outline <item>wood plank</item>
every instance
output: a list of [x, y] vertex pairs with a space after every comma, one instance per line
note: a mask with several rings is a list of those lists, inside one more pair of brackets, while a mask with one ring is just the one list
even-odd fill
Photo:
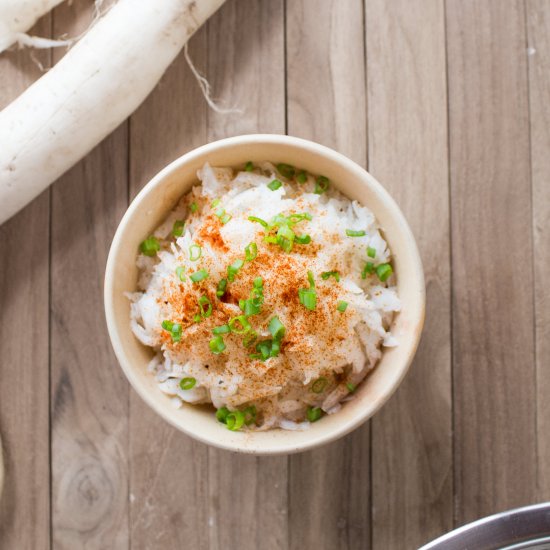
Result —
[[[106, 331], [103, 309], [103, 277], [108, 250], [119, 220], [127, 205], [127, 128], [124, 124], [54, 185], [52, 191], [51, 343], [52, 491], [52, 540], [56, 549], [93, 548], [123, 549], [128, 547], [128, 384], [117, 364]], [[76, 35], [88, 27], [92, 14], [92, 4], [77, 2], [61, 6], [54, 13], [54, 35]], [[57, 51], [55, 58], [60, 58], [63, 52]]]
[[538, 501], [550, 500], [550, 440], [548, 436], [550, 432], [550, 368], [550, 296], [547, 289], [547, 276], [550, 266], [550, 188], [548, 184], [550, 180], [550, 93], [550, 0], [528, 0], [526, 4], [528, 32], [528, 40], [531, 162], [534, 227], [534, 273], [536, 333], [537, 389], [537, 443]]
[[[287, 4], [287, 55], [288, 133], [307, 138], [335, 148], [365, 166], [366, 162], [366, 104], [364, 57], [363, 8], [361, 1], [344, 2], [332, 1], [296, 0]], [[370, 548], [371, 527], [370, 520], [371, 491], [370, 487], [369, 452], [370, 425], [366, 424], [342, 440], [322, 448], [290, 457], [289, 503], [290, 545], [291, 549], [312, 548]]]
[[[187, 437], [168, 424], [149, 408], [132, 389], [130, 395], [130, 506], [131, 546], [132, 550], [156, 548], [208, 548], [207, 447]], [[157, 87], [130, 120], [130, 196], [134, 197], [153, 175], [170, 162], [185, 152], [206, 142], [206, 105], [198, 86], [182, 55], [180, 55], [168, 70]], [[203, 27], [190, 42], [190, 56], [201, 70], [206, 60], [206, 31]]]
[[[454, 405], [455, 409], [455, 520], [460, 524], [497, 511], [534, 502], [536, 497], [535, 370], [534, 341], [533, 278], [530, 260], [532, 253], [526, 41], [524, 3], [519, 1], [448, 0], [446, 6], [452, 227]], [[528, 259], [526, 265], [514, 260], [517, 253]]]
[[[208, 76], [216, 95], [224, 100], [227, 106], [239, 108], [244, 112], [221, 116], [208, 110], [208, 141], [248, 133], [285, 133], [284, 40], [284, 0], [230, 0], [220, 11], [219, 15], [208, 22]], [[208, 454], [209, 476], [208, 481], [210, 536], [210, 550], [237, 548], [244, 550], [286, 548], [288, 538], [287, 497], [288, 461], [286, 457], [256, 457], [237, 455], [211, 448]], [[238, 35], [238, 40], [227, 38]]]
[[[0, 430], [2, 434], [6, 478], [0, 505], [0, 548], [41, 550], [50, 548], [49, 419], [49, 345], [48, 341], [49, 321], [48, 307], [49, 271], [49, 192], [45, 192], [19, 213], [0, 227], [0, 358]], [[0, 108], [4, 107], [42, 74], [28, 49], [0, 54]], [[50, 36], [51, 20], [49, 16], [42, 19], [32, 30], [33, 35]], [[50, 52], [43, 51], [34, 54], [36, 60], [46, 67], [50, 64]], [[10, 136], [3, 136], [0, 141]]]
[[372, 421], [373, 548], [414, 548], [452, 528], [452, 444], [450, 312], [450, 253], [445, 38], [443, 4], [437, 0], [418, 0], [412, 10], [409, 0], [366, 0], [366, 16], [369, 148], [369, 170], [390, 192], [400, 205], [415, 234], [424, 264], [427, 292], [427, 313], [423, 338], [410, 372], [398, 392]]

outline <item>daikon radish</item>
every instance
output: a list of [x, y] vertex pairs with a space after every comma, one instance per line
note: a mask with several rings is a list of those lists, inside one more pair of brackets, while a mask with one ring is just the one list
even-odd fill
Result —
[[152, 90], [166, 69], [190, 37], [226, 0], [119, 0], [54, 67], [0, 113], [0, 224], [12, 216], [78, 161], [132, 113]]
[[0, 53], [16, 42], [20, 42], [29, 45], [57, 45], [57, 42], [28, 36], [24, 33], [34, 25], [38, 19], [59, 4], [65, 0], [0, 0]]

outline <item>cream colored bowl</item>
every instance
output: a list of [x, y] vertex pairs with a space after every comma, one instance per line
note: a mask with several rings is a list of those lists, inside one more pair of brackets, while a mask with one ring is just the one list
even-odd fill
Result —
[[[413, 358], [420, 338], [425, 313], [425, 291], [421, 261], [414, 238], [402, 213], [385, 189], [367, 172], [348, 158], [328, 148], [306, 140], [280, 135], [245, 135], [210, 143], [186, 154], [166, 167], [147, 184], [131, 204], [118, 227], [108, 257], [105, 280], [105, 306], [108, 329], [115, 352], [125, 374], [136, 391], [157, 413], [181, 431], [202, 442], [233, 451], [257, 454], [279, 454], [303, 451], [330, 442], [352, 431], [373, 415], [387, 400], [402, 380]], [[287, 431], [279, 429], [262, 432], [232, 432], [216, 420], [212, 409], [185, 404], [181, 409], [174, 409], [169, 398], [160, 391], [153, 376], [145, 371], [153, 353], [135, 338], [130, 329], [130, 303], [123, 293], [136, 290], [137, 274], [136, 259], [139, 243], [154, 231], [178, 201], [197, 181], [196, 172], [206, 161], [215, 166], [240, 165], [250, 160], [254, 162], [266, 160], [288, 163], [328, 177], [336, 187], [351, 199], [356, 199], [373, 211], [382, 228], [392, 253], [402, 311], [395, 316], [392, 331], [400, 341], [398, 347], [385, 349], [381, 361], [355, 393], [355, 399], [345, 404], [339, 412], [322, 418], [305, 431]]]

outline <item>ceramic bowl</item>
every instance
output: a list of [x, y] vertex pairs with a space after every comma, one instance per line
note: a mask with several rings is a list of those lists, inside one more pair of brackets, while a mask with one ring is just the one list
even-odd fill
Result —
[[[189, 152], [167, 166], [147, 184], [132, 202], [119, 225], [111, 246], [106, 268], [104, 299], [108, 329], [114, 350], [124, 372], [133, 387], [149, 406], [167, 421], [186, 434], [204, 443], [237, 452], [270, 455], [299, 452], [331, 442], [354, 430], [368, 419], [386, 402], [405, 376], [419, 343], [425, 312], [425, 291], [422, 266], [416, 243], [402, 212], [386, 190], [367, 172], [353, 161], [333, 150], [310, 141], [281, 135], [246, 135], [216, 141]], [[139, 244], [161, 223], [182, 195], [188, 192], [197, 181], [196, 172], [206, 161], [215, 166], [229, 166], [242, 164], [249, 160], [256, 162], [267, 160], [295, 165], [313, 173], [326, 175], [342, 193], [368, 207], [375, 215], [392, 252], [392, 258], [402, 310], [395, 316], [391, 330], [400, 343], [396, 348], [385, 348], [381, 361], [355, 392], [354, 399], [346, 403], [338, 413], [326, 416], [303, 431], [288, 431], [277, 429], [261, 432], [232, 432], [216, 420], [211, 407], [185, 405], [175, 410], [169, 398], [158, 389], [155, 379], [146, 369], [153, 353], [135, 338], [130, 328], [130, 303], [123, 293], [135, 291], [138, 273], [136, 259]]]

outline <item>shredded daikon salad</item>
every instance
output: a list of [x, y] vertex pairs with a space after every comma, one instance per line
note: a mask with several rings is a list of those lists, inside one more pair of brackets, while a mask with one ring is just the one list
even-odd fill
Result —
[[137, 261], [140, 272], [139, 291], [131, 294], [131, 328], [138, 339], [156, 353], [148, 368], [157, 379], [159, 389], [172, 399], [173, 405], [213, 403], [216, 418], [230, 430], [305, 429], [325, 415], [336, 413], [380, 360], [383, 347], [398, 345], [389, 329], [395, 312], [400, 310], [390, 252], [375, 218], [367, 208], [335, 191], [328, 178], [307, 173], [288, 164], [249, 163], [238, 168], [205, 166], [197, 173], [200, 183], [184, 196], [162, 225], [141, 243]]

